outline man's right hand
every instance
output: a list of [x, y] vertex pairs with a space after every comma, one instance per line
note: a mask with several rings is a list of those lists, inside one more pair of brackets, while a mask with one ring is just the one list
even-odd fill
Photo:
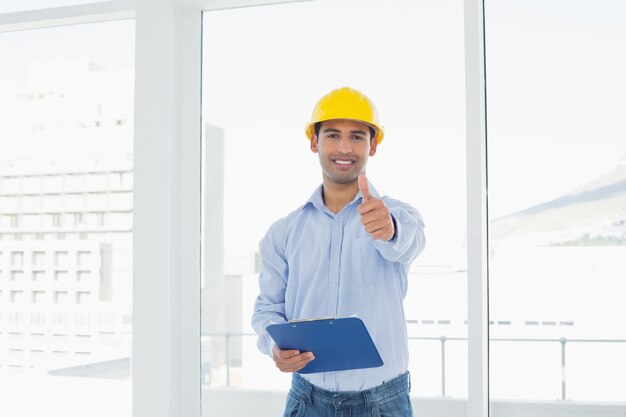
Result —
[[278, 369], [283, 372], [296, 372], [303, 368], [311, 361], [315, 358], [312, 352], [301, 352], [297, 350], [282, 350], [276, 345], [274, 345], [272, 353], [273, 353], [273, 359]]

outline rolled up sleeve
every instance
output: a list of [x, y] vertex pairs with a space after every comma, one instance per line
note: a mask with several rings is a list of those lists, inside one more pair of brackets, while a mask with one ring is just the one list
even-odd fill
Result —
[[383, 199], [389, 209], [396, 229], [394, 238], [389, 241], [375, 240], [374, 245], [381, 255], [387, 260], [404, 264], [409, 264], [425, 249], [425, 243], [424, 222], [419, 212], [410, 205], [389, 199]]

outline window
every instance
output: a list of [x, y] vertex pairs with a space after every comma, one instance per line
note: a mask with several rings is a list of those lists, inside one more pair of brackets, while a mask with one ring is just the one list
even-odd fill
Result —
[[490, 292], [490, 391], [492, 400], [514, 399], [520, 402], [505, 412], [494, 405], [494, 417], [515, 415], [522, 401], [550, 401], [565, 415], [574, 415], [576, 408], [587, 407], [585, 414], [594, 415], [612, 404], [623, 403], [626, 384], [623, 376], [626, 371], [626, 308], [622, 298], [626, 274], [626, 127], [623, 116], [626, 109], [626, 51], [625, 3], [611, 1], [530, 1], [485, 2], [487, 67], [490, 240], [489, 248]]
[[[204, 13], [203, 70], [206, 184], [205, 267], [203, 306], [202, 372], [204, 388], [228, 386], [255, 389], [288, 389], [290, 377], [277, 371], [271, 359], [258, 352], [250, 322], [254, 301], [258, 293], [258, 243], [272, 223], [304, 203], [321, 181], [319, 161], [310, 150], [303, 129], [317, 100], [330, 90], [347, 85], [364, 91], [375, 103], [388, 133], [368, 165], [368, 177], [380, 192], [415, 205], [426, 221], [427, 249], [412, 265], [405, 305], [410, 351], [413, 396], [466, 398], [467, 394], [467, 359], [465, 227], [465, 163], [463, 5], [461, 1], [429, 2], [396, 1], [393, 7], [377, 1], [318, 1]], [[203, 415], [211, 415], [211, 405], [206, 405]]]
[[12, 290], [14, 291], [10, 291], [10, 302], [13, 303], [23, 303], [24, 301], [24, 291], [22, 290]]
[[[45, 318], [46, 318], [45, 314], [41, 313], [31, 313], [30, 316], [30, 321], [31, 325], [35, 325], [36, 326], [45, 324]], [[41, 302], [45, 302], [46, 300], [42, 299], [46, 296], [41, 296]], [[42, 293], [44, 292], [39, 292]]]
[[11, 255], [11, 264], [14, 266], [22, 266], [24, 261], [24, 253], [21, 251], [17, 252], [12, 252]]
[[45, 335], [42, 333], [32, 333], [31, 332], [30, 337], [31, 342], [43, 342], [45, 338]]
[[[576, 210], [532, 231], [522, 250], [515, 257], [513, 247], [520, 244], [519, 233], [525, 230], [511, 230], [504, 226], [516, 213], [567, 196], [570, 191], [589, 192], [603, 183], [588, 180], [601, 179], [616, 164], [621, 172], [620, 154], [623, 153], [623, 125], [617, 123], [624, 111], [623, 24], [625, 11], [619, 1], [537, 2], [536, 0], [487, 2], [487, 83], [489, 96], [489, 174], [490, 230], [492, 415], [502, 413], [502, 401], [534, 405], [539, 401], [564, 415], [597, 413], [594, 407], [615, 410], [615, 415], [623, 415], [623, 380], [616, 380], [615, 375], [624, 375], [623, 361], [613, 362], [613, 357], [624, 358], [623, 303], [617, 297], [622, 291], [601, 290], [592, 285], [582, 298], [591, 299], [601, 307], [593, 311], [583, 307], [574, 307], [574, 295], [591, 276], [610, 288], [619, 287], [624, 268], [611, 268], [620, 254], [621, 219], [614, 217], [624, 204], [609, 204], [596, 217], [595, 229], [580, 236], [574, 227], [554, 231], [564, 220], [579, 226], [589, 212]], [[0, 51], [5, 58], [0, 66], [0, 293], [7, 304], [0, 316], [0, 323], [26, 331], [33, 318], [28, 292], [41, 287], [33, 282], [39, 271], [54, 291], [68, 289], [73, 301], [80, 274], [74, 275], [77, 250], [101, 252], [104, 259], [90, 262], [91, 281], [103, 285], [92, 299], [116, 306], [124, 313], [98, 310], [93, 317], [110, 316], [106, 326], [97, 326], [97, 332], [85, 327], [81, 332], [98, 335], [94, 343], [108, 347], [102, 351], [129, 352], [132, 322], [129, 305], [131, 300], [133, 196], [110, 211], [111, 202], [91, 199], [89, 180], [72, 191], [88, 196], [73, 202], [64, 195], [72, 190], [63, 182], [65, 175], [89, 176], [102, 171], [95, 166], [111, 160], [115, 168], [106, 187], [119, 187], [111, 192], [133, 192], [132, 96], [116, 107], [107, 99], [84, 102], [85, 96], [96, 97], [89, 88], [70, 91], [40, 89], [42, 76], [53, 66], [61, 67], [62, 63], [46, 63], [50, 59], [75, 61], [69, 67], [101, 76], [111, 71], [131, 72], [134, 59], [133, 21], [118, 21], [104, 24], [72, 24], [76, 22], [91, 21], [104, 8], [131, 10], [150, 7], [138, 1], [99, 2], [93, 6], [48, 10], [47, 16], [68, 13], [71, 17], [55, 29], [15, 31], [12, 19], [33, 20], [43, 17], [29, 12], [1, 18]], [[291, 117], [287, 111], [278, 113], [294, 125], [284, 128], [290, 132], [300, 131], [312, 104], [324, 92], [339, 85], [326, 79], [345, 70], [311, 65], [313, 52], [319, 49], [301, 47], [308, 34], [327, 35], [317, 30], [325, 22], [297, 17], [290, 22], [288, 14], [310, 16], [331, 3], [329, 0], [206, 13], [204, 28], [205, 122], [224, 132], [223, 196], [212, 207], [221, 212], [219, 226], [207, 223], [205, 230], [224, 240], [215, 259], [222, 260], [202, 279], [206, 290], [216, 290], [230, 297], [224, 299], [238, 301], [232, 294], [242, 294], [239, 305], [249, 305], [244, 300], [254, 295], [237, 287], [247, 279], [254, 281], [258, 258], [252, 254], [268, 223], [276, 219], [275, 213], [259, 216], [257, 228], [247, 228], [242, 255], [232, 249], [238, 235], [232, 220], [238, 215], [230, 211], [237, 194], [256, 193], [233, 178], [233, 143], [245, 143], [250, 134], [243, 131], [254, 125], [261, 132], [275, 126], [274, 118], [234, 124], [222, 115], [266, 113], [267, 105], [258, 106], [257, 96], [270, 97], [272, 94], [259, 94], [272, 86], [272, 72], [282, 74], [271, 93], [289, 90], [290, 98], [298, 91], [303, 99], [290, 102]], [[457, 117], [433, 118], [434, 114], [458, 114], [458, 104], [444, 110], [443, 100], [463, 95], [458, 83], [440, 82], [455, 65], [433, 65], [458, 50], [447, 42], [457, 28], [463, 28], [462, 5], [459, 0], [381, 1], [374, 11], [378, 18], [372, 28], [379, 28], [395, 8], [403, 14], [393, 21], [392, 30], [371, 30], [379, 35], [372, 42], [349, 41], [350, 32], [359, 33], [362, 13], [371, 13], [376, 4], [368, 1], [332, 0], [331, 20], [343, 14], [350, 17], [332, 29], [338, 35], [323, 44], [324, 50], [342, 48], [349, 51], [354, 45], [367, 56], [376, 56], [364, 69], [353, 67], [350, 80], [360, 77], [361, 83], [345, 82], [363, 89], [375, 100], [389, 129], [407, 118], [400, 112], [389, 121], [389, 96], [396, 96], [396, 91], [423, 91], [403, 111], [411, 111], [421, 136], [442, 140], [437, 132], [457, 129], [442, 141], [457, 156], [448, 160], [433, 153], [432, 144], [424, 145], [424, 155], [419, 161], [428, 167], [444, 161], [456, 169], [464, 166], [454, 139], [464, 137], [463, 127], [459, 128]], [[412, 355], [412, 365], [425, 377], [413, 380], [414, 395], [460, 396], [464, 393], [465, 355], [451, 352], [454, 345], [464, 352], [465, 338], [430, 340], [459, 322], [440, 311], [464, 310], [466, 296], [447, 289], [444, 283], [464, 280], [419, 281], [412, 288], [426, 308], [420, 314], [407, 319], [408, 330], [424, 333], [427, 340], [413, 341], [420, 354]], [[382, 152], [371, 162], [372, 175], [390, 194], [414, 203], [427, 220], [428, 252], [417, 262], [421, 277], [434, 276], [442, 262], [431, 262], [438, 247], [444, 254], [438, 258], [462, 266], [456, 270], [459, 277], [464, 275], [463, 249], [458, 253], [453, 250], [464, 237], [450, 240], [451, 231], [464, 230], [463, 201], [450, 209], [433, 205], [445, 196], [463, 194], [464, 186], [450, 186], [460, 175], [424, 168], [416, 163], [409, 167], [418, 174], [411, 186], [424, 201], [402, 194], [406, 184], [402, 181], [388, 183]], [[233, 387], [252, 383], [249, 378], [250, 354], [256, 351], [246, 330], [248, 312], [232, 307], [236, 313], [218, 321], [225, 325], [218, 332], [240, 330], [240, 341], [231, 338], [230, 350], [204, 337], [205, 396], [211, 388], [231, 384]], [[51, 332], [38, 329], [40, 347], [22, 346], [9, 349], [25, 352], [10, 361], [8, 347], [0, 351], [0, 381], [14, 388], [12, 373], [23, 373], [23, 379], [33, 378], [42, 367], [70, 370], [77, 364], [95, 364], [102, 356], [94, 349], [73, 346], [73, 337], [67, 346], [51, 347]], [[75, 213], [98, 210], [103, 216], [97, 223], [109, 238], [112, 234], [124, 240], [123, 249], [103, 238], [95, 248], [73, 245], [78, 241], [93, 240], [95, 233], [86, 227], [78, 233], [72, 220]], [[176, 0], [169, 3], [177, 11], [171, 16], [156, 13], [136, 13], [143, 20], [140, 33], [153, 35], [163, 30], [156, 22], [172, 17], [174, 27], [185, 27], [180, 16], [188, 12], [190, 2]], [[71, 416], [66, 410], [26, 410], [36, 402], [16, 403], [14, 398], [37, 397], [33, 390], [42, 384], [28, 382], [28, 395], [8, 396], [0, 402], [0, 415], [42, 415], [50, 412]], [[130, 402], [123, 394], [121, 402], [113, 392], [96, 396], [85, 410], [96, 408], [106, 415], [130, 415]], [[182, 62], [198, 62], [185, 41], [161, 50], [164, 66], [178, 77]], [[281, 161], [286, 167], [318, 173], [316, 164], [309, 160], [295, 160], [303, 145], [298, 144], [295, 135], [281, 139], [280, 147], [273, 148], [294, 159]], [[31, 273], [27, 254], [20, 266], [11, 265], [11, 252], [19, 242], [51, 255], [44, 266]], [[0, 5], [0, 13], [82, 4], [92, 0], [25, 0]], [[175, 152], [161, 154], [161, 145], [148, 151], [172, 163], [150, 171], [176, 179], [176, 167], [188, 162]], [[168, 236], [162, 259], [176, 259], [185, 241], [196, 239], [183, 234]], [[149, 94], [138, 90], [139, 101], [149, 102], [145, 95], [180, 89], [181, 82], [173, 76], [160, 86], [152, 84]], [[100, 157], [91, 159], [75, 172], [57, 168], [81, 163], [76, 154], [49, 156], [69, 150], [86, 150]], [[159, 404], [160, 411], [180, 402], [180, 392], [194, 391], [187, 387], [158, 391], [167, 392]], [[64, 327], [74, 325], [77, 315], [58, 312], [47, 316], [47, 325]], [[398, 51], [407, 61], [418, 55], [419, 65], [395, 65], [392, 72], [379, 63], [390, 64]], [[294, 203], [303, 201], [295, 192], [286, 196], [281, 193], [282, 214], [292, 210]], [[509, 341], [533, 334], [542, 338], [565, 333], [565, 341]], [[383, 145], [390, 155], [400, 155], [394, 171], [410, 157], [394, 150], [399, 142], [387, 141]], [[253, 180], [265, 184], [263, 178], [275, 174], [276, 167], [269, 164], [257, 170]], [[254, 0], [203, 2], [207, 7], [245, 6]], [[56, 87], [81, 82], [75, 71], [56, 78]], [[58, 288], [53, 271], [70, 271], [69, 288]], [[165, 114], [151, 109], [143, 114], [142, 126], [157, 122]], [[159, 295], [174, 297], [181, 290], [171, 271], [165, 275], [169, 282], [176, 283]], [[122, 163], [98, 146], [105, 142], [117, 149], [124, 148]], [[154, 36], [137, 37], [141, 52], [153, 51]], [[10, 304], [10, 291], [25, 289], [25, 302], [19, 305]], [[153, 228], [172, 220], [144, 210], [139, 218], [154, 217]], [[227, 100], [251, 85], [251, 93], [236, 105]], [[57, 378], [56, 374], [47, 376], [58, 388], [61, 383], [76, 384], [74, 378]], [[26, 66], [32, 57], [43, 64], [31, 71], [27, 87]], [[266, 52], [291, 42], [285, 54], [276, 57]], [[114, 90], [129, 93], [133, 88], [133, 76]], [[456, 220], [449, 226], [435, 219], [446, 211]], [[277, 38], [276, 44], [260, 43], [282, 28], [284, 36]], [[533, 359], [531, 367], [515, 367], [521, 355]], [[427, 303], [450, 294], [441, 310]], [[61, 249], [69, 254], [62, 265], [56, 263], [55, 252]], [[169, 359], [161, 352], [155, 355], [180, 370], [173, 355]], [[302, 70], [297, 83], [278, 84], [290, 79], [289, 74]], [[219, 82], [233, 87], [234, 95], [220, 93]], [[567, 259], [559, 266], [555, 257], [546, 258], [545, 253], [559, 253]], [[545, 239], [564, 238], [563, 245], [544, 245]], [[142, 192], [146, 191], [146, 178], [139, 175], [135, 178]], [[447, 366], [442, 372], [442, 361], [415, 362], [440, 355]], [[569, 273], [573, 280], [560, 285], [558, 276]], [[81, 389], [92, 385], [92, 378], [80, 378]], [[414, 34], [431, 27], [436, 27], [426, 38]], [[3, 347], [10, 335], [4, 328], [0, 328]], [[163, 112], [180, 103], [164, 100]], [[245, 27], [245, 16], [262, 17]], [[52, 137], [78, 144], [77, 148], [50, 139]], [[102, 57], [94, 66], [82, 57]], [[41, 224], [32, 223], [29, 214], [40, 215]], [[522, 376], [516, 382], [506, 376], [519, 371]], [[598, 341], [574, 341], [572, 334], [582, 334], [581, 339]], [[558, 361], [565, 357], [564, 373], [559, 370]], [[165, 317], [170, 319], [181, 313], [175, 309]], [[70, 397], [57, 403], [75, 405]], [[212, 300], [205, 294], [203, 311]], [[142, 371], [132, 376], [144, 383]], [[37, 187], [54, 194], [38, 195]], [[59, 392], [76, 393], [69, 385]], [[216, 136], [207, 136], [216, 150]], [[36, 137], [44, 146], [30, 146]], [[420, 290], [434, 290], [430, 299]], [[478, 5], [478, 0], [466, 0], [465, 5]], [[441, 8], [441, 13], [431, 13], [430, 6]], [[13, 271], [25, 275], [15, 281]], [[140, 395], [135, 407], [144, 407]], [[190, 123], [172, 124], [185, 129]], [[179, 336], [173, 331], [167, 342]], [[128, 381], [121, 389], [130, 392]], [[232, 25], [224, 29], [223, 18]], [[313, 184], [300, 184], [307, 191]], [[190, 191], [179, 189], [183, 198]], [[82, 224], [92, 226], [87, 216]], [[239, 80], [251, 80], [249, 84], [239, 84]], [[513, 232], [516, 242], [506, 237]], [[448, 403], [443, 399], [428, 404]], [[412, 13], [412, 7], [419, 7], [419, 13]], [[47, 177], [62, 180], [49, 183]], [[143, 68], [138, 79], [145, 80]], [[446, 184], [435, 192], [436, 184]], [[246, 49], [246, 43], [259, 46]], [[462, 94], [449, 94], [449, 88]], [[536, 278], [549, 275], [543, 282]], [[149, 351], [139, 344], [140, 352]], [[273, 64], [283, 64], [277, 71]], [[251, 271], [245, 278], [241, 271]], [[39, 359], [29, 362], [30, 355]], [[138, 317], [136, 323], [146, 326]], [[215, 172], [205, 177], [216, 178]]]
[[91, 276], [91, 272], [89, 271], [77, 271], [76, 273], [76, 277], [77, 281], [81, 282], [85, 282], [89, 281]]
[[88, 266], [90, 260], [91, 254], [88, 252], [83, 251], [79, 251], [78, 253], [77, 251], [77, 264], [80, 266]]
[[68, 261], [68, 252], [66, 251], [56, 251], [55, 254], [55, 266], [62, 266], [67, 265]]
[[80, 291], [76, 293], [76, 304], [85, 304], [89, 303], [91, 297], [91, 293], [89, 292], [84, 292]]
[[[0, 170], [2, 215], [0, 219], [0, 244], [6, 257], [0, 267], [7, 276], [10, 290], [4, 288], [8, 326], [25, 334], [37, 334], [36, 340], [17, 339], [12, 347], [32, 354], [6, 358], [0, 347], [0, 368], [24, 370], [24, 384], [15, 383], [10, 372], [0, 372], [0, 384], [15, 387], [15, 395], [0, 404], [0, 415], [40, 415], [48, 413], [75, 417], [106, 409], [105, 414], [130, 417], [132, 413], [129, 364], [132, 336], [132, 321], [123, 322], [121, 317], [132, 314], [132, 204], [127, 205], [123, 227], [110, 223], [117, 233], [95, 229], [96, 217], [89, 205], [97, 205], [99, 210], [107, 213], [114, 209], [105, 198], [89, 199], [108, 192], [107, 175], [122, 170], [133, 172], [134, 20], [125, 20], [80, 24], [73, 17], [69, 24], [45, 29], [4, 31], [6, 20], [0, 20], [0, 55], [4, 57], [0, 70], [0, 142]], [[103, 327], [90, 318], [101, 313], [110, 314], [120, 319], [102, 329], [115, 331], [108, 343], [78, 343], [72, 335], [79, 325], [81, 334], [96, 334]], [[60, 385], [64, 386], [55, 395], [55, 410], [36, 410], [38, 400], [26, 405], [19, 398], [46, 398]], [[105, 369], [115, 375], [103, 386], [100, 379]], [[124, 118], [128, 123], [113, 129], [107, 128], [117, 118]], [[112, 255], [103, 259], [99, 256], [102, 248], [109, 248]], [[97, 120], [103, 121], [99, 129], [85, 128]], [[29, 8], [37, 5], [30, 1], [13, 7]], [[126, 260], [124, 266], [118, 266], [118, 253]], [[133, 189], [126, 189], [128, 200], [132, 201]], [[115, 114], [107, 115], [105, 109], [115, 109]], [[114, 370], [104, 365], [114, 360]], [[56, 6], [54, 1], [45, 1], [48, 7]], [[8, 9], [4, 1], [0, 14]], [[57, 10], [44, 12], [56, 16]], [[56, 5], [72, 3], [60, 0]], [[110, 7], [104, 1], [99, 7]]]
[[63, 177], [60, 175], [47, 175], [43, 176], [43, 187], [46, 187], [46, 189], [53, 190], [58, 190], [63, 188]]
[[36, 251], [32, 253], [32, 265], [37, 266], [43, 266], [45, 263], [45, 259], [46, 253], [42, 251]]
[[55, 271], [54, 274], [54, 280], [58, 282], [62, 282], [67, 281], [68, 273], [67, 271]]
[[44, 291], [32, 291], [32, 303], [35, 304], [42, 304], [45, 302], [46, 298], [46, 292]]
[[57, 304], [64, 304], [68, 302], [68, 292], [66, 291], [55, 291], [54, 294], [54, 303]]

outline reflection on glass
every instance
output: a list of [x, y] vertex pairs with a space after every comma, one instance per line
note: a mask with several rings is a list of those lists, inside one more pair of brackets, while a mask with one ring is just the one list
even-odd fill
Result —
[[[130, 368], [132, 293], [132, 187], [119, 184], [119, 175], [132, 176], [133, 76], [133, 20], [0, 34], [0, 54], [5, 58], [0, 73], [0, 196], [2, 202], [0, 229], [0, 389], [5, 394], [0, 404], [0, 414], [10, 416], [50, 415], [79, 416], [93, 414], [93, 410], [119, 416], [131, 416]], [[116, 218], [106, 223], [97, 220], [108, 217]]]
[[626, 5], [620, 2], [508, 1], [486, 3], [488, 102], [490, 246], [490, 390], [495, 417], [513, 415], [498, 406], [503, 400], [515, 400], [518, 411], [526, 401], [549, 400], [557, 416], [594, 415], [608, 408], [619, 415], [625, 413], [626, 371], [626, 305], [622, 300], [626, 271], [626, 131], [623, 115], [626, 108], [626, 55], [622, 46], [626, 40]]
[[[327, 91], [347, 85], [364, 91], [375, 101], [387, 134], [368, 166], [368, 178], [382, 192], [418, 207], [426, 223], [427, 249], [413, 264], [405, 307], [409, 340], [413, 396], [465, 397], [467, 393], [467, 357], [465, 227], [465, 169], [463, 10], [462, 1], [393, 1], [394, 6], [376, 1], [318, 1], [204, 13], [203, 107], [205, 128], [205, 276], [203, 280], [203, 386], [209, 391], [229, 386], [252, 390], [280, 390], [279, 410], [291, 377], [276, 370], [272, 360], [258, 352], [250, 321], [254, 301], [258, 293], [258, 243], [270, 225], [305, 202], [321, 181], [318, 157], [311, 152], [303, 129], [315, 102]], [[219, 415], [213, 405], [205, 403], [204, 415]]]

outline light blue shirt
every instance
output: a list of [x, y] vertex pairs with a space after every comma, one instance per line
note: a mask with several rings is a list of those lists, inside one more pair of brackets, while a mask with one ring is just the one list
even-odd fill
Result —
[[[381, 384], [405, 372], [408, 367], [408, 341], [403, 303], [407, 290], [407, 276], [410, 264], [424, 248], [425, 242], [423, 221], [418, 211], [409, 205], [386, 197], [381, 197], [390, 211], [396, 226], [396, 236], [390, 241], [373, 240], [363, 227], [357, 208], [361, 203], [361, 192], [336, 215], [324, 205], [321, 185], [304, 205], [272, 225], [260, 244], [261, 269], [259, 278], [260, 294], [256, 300], [252, 324], [259, 337], [258, 346], [261, 351], [271, 356], [274, 343], [265, 330], [266, 325], [291, 320], [318, 317], [344, 317], [355, 315], [363, 320], [384, 362], [383, 367], [301, 375], [313, 384], [330, 391], [361, 391]], [[381, 198], [370, 183], [370, 192], [373, 197]]]

